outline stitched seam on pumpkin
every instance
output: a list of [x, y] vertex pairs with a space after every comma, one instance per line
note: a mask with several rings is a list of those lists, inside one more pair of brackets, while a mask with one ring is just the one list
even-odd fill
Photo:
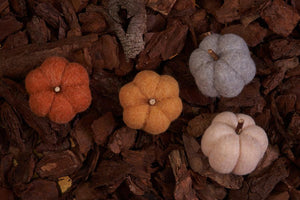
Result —
[[[216, 63], [213, 64], [213, 82], [212, 80], [213, 87], [217, 92], [219, 96], [220, 91], [218, 90], [217, 89], [215, 86], [216, 75], [215, 74], [215, 64], [219, 61], [211, 61]], [[223, 36], [219, 36], [217, 40], [216, 46], [217, 44], [216, 48], [219, 52], [219, 47], [220, 49], [219, 44], [220, 38]], [[220, 51], [219, 53], [221, 54]]]
[[[159, 80], [155, 88], [153, 96], [156, 97], [156, 92], [159, 85], [161, 81], [161, 77], [159, 77]], [[156, 98], [156, 100], [157, 100], [157, 99]]]
[[158, 107], [156, 108], [162, 112], [162, 113], [170, 122], [171, 124], [172, 121], [163, 110]]
[[143, 96], [147, 99], [148, 98], [137, 85], [136, 83], [132, 82], [133, 85], [138, 88], [138, 89]]
[[234, 171], [236, 167], [239, 162], [239, 161], [241, 154], [241, 138], [239, 135], [239, 155], [235, 165], [232, 171]]
[[62, 83], [62, 80], [64, 76], [66, 69], [69, 64], [70, 63], [66, 63], [66, 64], [62, 73], [60, 80], [60, 85], [59, 83], [60, 87]]
[[146, 114], [144, 123], [143, 124], [141, 129], [144, 129], [146, 127], [147, 123], [147, 119], [149, 118], [151, 109], [149, 105], [148, 108], [148, 110]]
[[229, 67], [230, 68], [238, 75], [240, 76], [243, 81], [243, 82], [245, 86], [246, 82], [243, 78], [235, 69], [230, 66], [228, 62], [224, 59], [222, 59]]
[[49, 110], [47, 114], [47, 116], [48, 116], [52, 109], [53, 105], [56, 95], [54, 93], [53, 97]]
[[71, 106], [72, 110], [75, 114], [75, 116], [77, 112], [73, 105], [71, 104], [68, 97], [65, 97], [67, 96], [62, 93], [61, 95], [62, 95]]

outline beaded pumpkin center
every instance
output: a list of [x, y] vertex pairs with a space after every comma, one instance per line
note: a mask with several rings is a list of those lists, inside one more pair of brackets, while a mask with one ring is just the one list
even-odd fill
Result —
[[55, 93], [59, 93], [61, 91], [61, 87], [59, 86], [54, 87], [53, 89]]
[[156, 99], [152, 98], [150, 99], [149, 99], [148, 103], [150, 104], [148, 105], [154, 106], [156, 103]]

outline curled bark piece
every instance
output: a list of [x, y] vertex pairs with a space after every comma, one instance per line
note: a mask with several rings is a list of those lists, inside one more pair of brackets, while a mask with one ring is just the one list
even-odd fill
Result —
[[[143, 39], [143, 35], [146, 30], [146, 12], [144, 2], [143, 0], [130, 0], [126, 1], [116, 0], [110, 0], [108, 4], [108, 13], [104, 8], [97, 6], [92, 6], [92, 5], [87, 8], [87, 11], [93, 11], [100, 12], [106, 19], [111, 28], [115, 33], [118, 37], [122, 45], [125, 54], [127, 59], [134, 58], [144, 49], [145, 44]], [[128, 27], [126, 31], [122, 28], [122, 21], [117, 13], [121, 10], [119, 9], [125, 9], [127, 12], [127, 20], [130, 19]]]

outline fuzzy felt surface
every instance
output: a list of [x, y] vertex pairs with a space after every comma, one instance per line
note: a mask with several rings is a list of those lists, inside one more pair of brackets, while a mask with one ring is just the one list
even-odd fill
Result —
[[[181, 114], [182, 108], [182, 103], [179, 97], [179, 87], [177, 81], [173, 77], [166, 75], [160, 75], [150, 70], [146, 70], [138, 73], [132, 82], [128, 83], [121, 88], [119, 95], [120, 104], [123, 108], [123, 120], [128, 127], [135, 129], [141, 129], [152, 134], [159, 134], [165, 132], [168, 128], [171, 122], [177, 118]], [[155, 105], [150, 105], [149, 103], [150, 99], [155, 99]]]
[[[45, 60], [40, 67], [33, 70], [26, 76], [25, 83], [26, 89], [30, 96], [29, 103], [31, 110], [37, 115], [42, 117], [47, 116], [53, 121], [57, 123], [66, 123], [73, 119], [76, 114], [85, 110], [89, 107], [92, 99], [90, 90], [88, 73], [84, 67], [77, 63], [69, 63], [65, 58], [59, 57], [50, 57]], [[59, 87], [60, 91], [55, 93], [54, 89], [55, 87]]]
[[[251, 173], [254, 170], [266, 151], [268, 144], [268, 139], [264, 130], [256, 125], [254, 121], [250, 116], [243, 114], [235, 114], [231, 112], [222, 112], [214, 118], [211, 125], [205, 131], [201, 141], [201, 148], [204, 154], [208, 157], [211, 167], [219, 173], [233, 173], [237, 175], [243, 175]], [[238, 122], [241, 119], [245, 120], [239, 135], [235, 132]]]
[[[256, 71], [256, 66], [250, 55], [250, 53], [246, 43], [241, 37], [234, 34], [227, 34], [223, 35], [213, 34], [212, 35], [205, 37], [199, 45], [199, 48], [193, 51], [190, 57], [189, 62], [190, 70], [200, 91], [207, 96], [214, 97], [220, 96], [229, 97], [235, 97], [241, 92], [245, 85], [249, 83], [254, 78]], [[210, 48], [218, 55], [219, 59], [214, 61], [213, 57], [207, 52]]]

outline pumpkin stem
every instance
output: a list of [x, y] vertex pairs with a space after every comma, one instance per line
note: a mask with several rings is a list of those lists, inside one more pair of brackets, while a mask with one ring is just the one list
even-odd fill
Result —
[[152, 99], [149, 99], [148, 103], [152, 106], [156, 104], [156, 100], [154, 98], [150, 98]]
[[237, 126], [235, 130], [235, 132], [239, 135], [243, 127], [244, 121], [243, 119], [239, 119]]
[[57, 87], [54, 87], [54, 92], [58, 93], [59, 91], [60, 93], [61, 89], [59, 86], [55, 86]]
[[216, 61], [219, 60], [219, 56], [211, 49], [208, 49], [208, 52], [212, 58]]

